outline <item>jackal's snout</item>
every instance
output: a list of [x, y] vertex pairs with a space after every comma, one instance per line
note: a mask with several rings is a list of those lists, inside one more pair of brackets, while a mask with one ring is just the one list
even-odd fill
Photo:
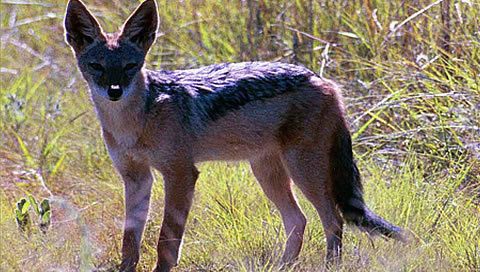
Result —
[[108, 96], [111, 101], [116, 101], [120, 99], [123, 93], [122, 87], [118, 85], [110, 85], [108, 88], [107, 92]]

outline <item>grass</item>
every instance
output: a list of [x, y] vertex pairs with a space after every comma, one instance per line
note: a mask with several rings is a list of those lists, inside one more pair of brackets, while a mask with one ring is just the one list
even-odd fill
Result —
[[[374, 211], [411, 232], [412, 240], [406, 244], [368, 238], [351, 227], [346, 230], [343, 262], [339, 271], [480, 271], [480, 89], [479, 85], [480, 49], [479, 30], [480, 4], [475, 1], [392, 0], [336, 1], [212, 1], [159, 1], [160, 25], [159, 36], [149, 56], [148, 67], [160, 69], [179, 69], [225, 61], [274, 60], [302, 64], [342, 84], [354, 141], [355, 158], [363, 175], [367, 202]], [[119, 263], [123, 214], [123, 188], [104, 146], [94, 111], [89, 101], [87, 88], [75, 66], [72, 53], [63, 40], [62, 20], [66, 3], [57, 0], [23, 1], [3, 0], [0, 5], [1, 46], [0, 65], [0, 271], [110, 271]], [[266, 200], [245, 163], [215, 163], [199, 164], [200, 174], [194, 205], [188, 223], [182, 257], [176, 271], [277, 271], [285, 236], [278, 211]], [[53, 216], [50, 230], [44, 235], [35, 229], [29, 234], [22, 234], [16, 226], [14, 211], [16, 201], [29, 195], [51, 199]], [[290, 271], [321, 271], [324, 263], [325, 240], [319, 219], [310, 204], [298, 193], [300, 203], [309, 221], [305, 243], [298, 263]], [[149, 271], [155, 262], [155, 248], [162, 216], [163, 192], [161, 177], [157, 176], [154, 188], [150, 215], [143, 241], [140, 271]], [[93, 1], [86, 1], [108, 31], [114, 31], [139, 3], [123, 1]]]

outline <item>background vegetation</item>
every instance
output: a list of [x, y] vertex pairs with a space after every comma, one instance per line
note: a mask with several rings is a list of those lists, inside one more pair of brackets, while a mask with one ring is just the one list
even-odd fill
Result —
[[[148, 58], [148, 68], [179, 69], [214, 63], [254, 60], [273, 60], [301, 64], [344, 85], [344, 93], [354, 140], [355, 155], [364, 178], [367, 203], [380, 215], [411, 231], [411, 243], [405, 244], [375, 238], [372, 244], [366, 236], [351, 228], [347, 230], [342, 271], [480, 271], [480, 76], [480, 3], [475, 0], [385, 0], [339, 0], [297, 1], [249, 0], [235, 1], [217, 0], [158, 1], [161, 22], [158, 38]], [[110, 271], [118, 264], [123, 214], [122, 184], [105, 149], [86, 86], [77, 70], [72, 53], [64, 41], [62, 24], [66, 1], [50, 0], [2, 0], [0, 5], [1, 45], [0, 81], [0, 271]], [[201, 172], [193, 210], [190, 216], [181, 261], [176, 271], [277, 271], [285, 236], [278, 211], [266, 200], [245, 163], [206, 163], [199, 166]], [[44, 236], [35, 226], [29, 234], [22, 234], [16, 226], [14, 211], [16, 201], [31, 194], [51, 200], [52, 224]], [[291, 271], [322, 271], [325, 242], [320, 222], [312, 207], [301, 196], [300, 201], [310, 223], [306, 232], [306, 241], [298, 264]], [[157, 175], [150, 216], [143, 242], [139, 271], [150, 271], [155, 261], [155, 246], [162, 217], [163, 193], [161, 177]], [[87, 0], [87, 4], [98, 17], [107, 31], [115, 31], [140, 2], [136, 1], [108, 1]]]

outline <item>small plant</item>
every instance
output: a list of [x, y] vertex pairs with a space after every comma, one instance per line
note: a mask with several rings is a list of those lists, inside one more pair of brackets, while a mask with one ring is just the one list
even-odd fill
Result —
[[38, 206], [37, 200], [31, 195], [29, 195], [28, 200], [24, 198], [20, 199], [17, 203], [17, 206], [15, 210], [16, 220], [19, 227], [21, 231], [29, 233], [31, 229], [31, 220], [28, 211], [29, 207], [32, 206], [39, 219], [39, 228], [44, 235], [49, 228], [51, 221], [51, 209], [50, 204], [48, 199], [43, 199]]
[[40, 204], [40, 210], [38, 216], [39, 214], [40, 221], [39, 226], [41, 231], [45, 234], [48, 229], [50, 225], [51, 219], [51, 211], [49, 201], [48, 199], [43, 199]]
[[28, 210], [30, 206], [30, 202], [25, 199], [26, 198], [22, 198], [16, 203], [15, 214], [17, 223], [21, 232], [25, 233], [29, 233], [29, 232], [31, 228], [31, 221], [30, 217], [28, 213]]

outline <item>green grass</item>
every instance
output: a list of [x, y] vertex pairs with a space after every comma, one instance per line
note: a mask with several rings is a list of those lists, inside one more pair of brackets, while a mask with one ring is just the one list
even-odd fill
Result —
[[[276, 60], [302, 64], [342, 84], [354, 141], [355, 158], [363, 175], [366, 202], [377, 213], [411, 232], [410, 243], [404, 244], [375, 238], [372, 244], [366, 235], [349, 227], [345, 235], [343, 263], [339, 271], [480, 271], [480, 88], [479, 84], [480, 50], [480, 4], [476, 1], [445, 1], [424, 10], [433, 0], [389, 1], [236, 1], [213, 0], [209, 1], [159, 1], [160, 25], [159, 36], [148, 58], [149, 68], [180, 69], [219, 62], [253, 60]], [[0, 109], [0, 271], [109, 271], [119, 263], [123, 215], [123, 186], [107, 154], [86, 86], [76, 68], [73, 54], [64, 41], [62, 26], [65, 1], [1, 1]], [[189, 218], [182, 255], [177, 271], [277, 271], [285, 239], [279, 213], [264, 196], [245, 163], [215, 163], [199, 164], [200, 174], [193, 208]], [[300, 203], [309, 221], [304, 247], [298, 262], [290, 271], [321, 271], [324, 263], [325, 240], [319, 219], [311, 205], [298, 193]], [[15, 202], [29, 195], [51, 199], [53, 216], [50, 230], [43, 236], [36, 227], [29, 235], [19, 232], [14, 216]], [[156, 177], [150, 215], [143, 241], [140, 271], [151, 271], [156, 259], [155, 248], [162, 216], [163, 192], [161, 177]], [[108, 31], [115, 31], [139, 2], [125, 1], [100, 2], [86, 1]], [[449, 8], [449, 17], [442, 19], [441, 13]]]

